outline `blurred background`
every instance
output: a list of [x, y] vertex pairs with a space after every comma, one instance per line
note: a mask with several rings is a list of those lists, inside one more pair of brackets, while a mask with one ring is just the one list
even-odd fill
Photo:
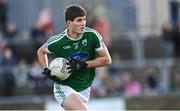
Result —
[[[153, 109], [180, 109], [180, 82], [180, 21], [180, 0], [0, 0], [0, 109], [22, 109], [57, 110], [61, 109], [55, 100], [52, 89], [53, 89], [53, 82], [43, 77], [41, 65], [38, 63], [36, 54], [37, 50], [51, 35], [58, 34], [66, 28], [63, 12], [66, 6], [75, 3], [82, 5], [88, 11], [87, 26], [96, 29], [103, 37], [104, 41], [108, 48], [112, 57], [113, 63], [107, 67], [97, 68], [96, 73], [97, 71], [96, 77], [92, 86], [91, 95], [91, 99], [88, 105], [92, 110], [102, 109], [105, 110]], [[51, 60], [54, 58], [50, 56]]]

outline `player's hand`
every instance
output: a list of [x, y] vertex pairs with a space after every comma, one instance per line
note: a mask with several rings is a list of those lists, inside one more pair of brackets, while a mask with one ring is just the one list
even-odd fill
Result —
[[86, 61], [82, 61], [73, 59], [70, 59], [66, 64], [70, 66], [68, 68], [67, 66], [68, 73], [74, 73], [80, 71], [82, 69], [87, 68], [87, 64]]
[[51, 70], [47, 68], [44, 68], [43, 72], [41, 73], [43, 74], [48, 78], [54, 81], [59, 81], [59, 79], [55, 76], [53, 76], [49, 73], [51, 73]]

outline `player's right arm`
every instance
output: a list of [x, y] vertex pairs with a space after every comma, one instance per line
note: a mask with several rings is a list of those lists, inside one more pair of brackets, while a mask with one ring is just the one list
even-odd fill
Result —
[[[40, 63], [43, 67], [44, 68], [48, 68], [48, 58], [47, 54], [52, 52], [50, 51], [53, 51], [52, 48], [53, 46], [54, 48], [54, 44], [52, 43], [51, 42], [52, 42], [53, 39], [54, 41], [55, 36], [53, 37], [54, 36], [51, 37], [39, 48], [37, 52], [38, 58], [38, 59]], [[51, 45], [50, 49], [52, 50], [50, 50], [48, 49], [50, 45], [50, 42], [51, 43]]]
[[47, 56], [48, 52], [44, 46], [42, 46], [38, 49], [37, 53], [38, 57], [38, 59], [40, 63], [43, 67], [43, 68], [47, 68], [48, 66], [48, 57]]
[[40, 47], [37, 52], [38, 58], [38, 59], [40, 63], [43, 67], [44, 69], [42, 73], [42, 74], [46, 75], [46, 77], [54, 81], [59, 81], [59, 79], [55, 76], [53, 76], [49, 73], [51, 73], [51, 71], [48, 67], [48, 59], [47, 55], [48, 53], [47, 49], [44, 45]]

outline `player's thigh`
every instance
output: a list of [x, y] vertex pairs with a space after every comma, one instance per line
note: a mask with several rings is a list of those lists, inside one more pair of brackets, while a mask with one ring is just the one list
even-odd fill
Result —
[[74, 93], [68, 96], [63, 103], [64, 103], [64, 108], [71, 108], [69, 110], [75, 109], [76, 110], [87, 110], [87, 108], [86, 104], [89, 100], [90, 96], [90, 92], [91, 88], [90, 87], [80, 92]]
[[59, 104], [63, 107], [64, 106], [62, 106], [65, 99], [70, 95], [74, 93], [78, 93], [70, 87], [65, 85], [61, 85], [57, 83], [54, 83], [54, 95]]
[[74, 93], [70, 95], [64, 100], [63, 105], [65, 110], [87, 110], [87, 106], [86, 105], [82, 100], [79, 95], [80, 94]]
[[86, 109], [85, 104], [87, 102], [88, 102], [90, 94], [90, 88], [88, 88], [80, 92], [75, 91], [75, 90], [68, 86], [59, 84], [58, 83], [54, 83], [54, 94], [56, 99], [61, 106], [66, 109], [71, 108], [77, 109], [76, 106], [78, 106], [78, 108], [85, 109]]

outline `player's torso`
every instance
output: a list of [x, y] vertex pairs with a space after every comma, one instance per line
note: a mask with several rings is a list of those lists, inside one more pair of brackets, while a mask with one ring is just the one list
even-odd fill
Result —
[[[78, 38], [80, 39], [73, 40], [68, 37], [67, 36], [67, 35], [64, 36], [53, 45], [54, 53], [57, 57], [62, 57], [67, 58], [71, 57], [77, 60], [85, 60], [83, 61], [91, 60], [95, 58], [95, 49], [94, 44], [95, 40], [93, 39], [94, 34], [91, 32], [85, 32], [82, 37]], [[77, 74], [72, 74], [69, 78], [64, 81], [61, 82], [61, 84], [68, 85], [75, 89], [75, 90], [79, 91], [83, 90], [91, 85], [95, 75], [95, 68], [87, 68], [89, 69], [84, 69], [79, 72], [75, 73]]]

